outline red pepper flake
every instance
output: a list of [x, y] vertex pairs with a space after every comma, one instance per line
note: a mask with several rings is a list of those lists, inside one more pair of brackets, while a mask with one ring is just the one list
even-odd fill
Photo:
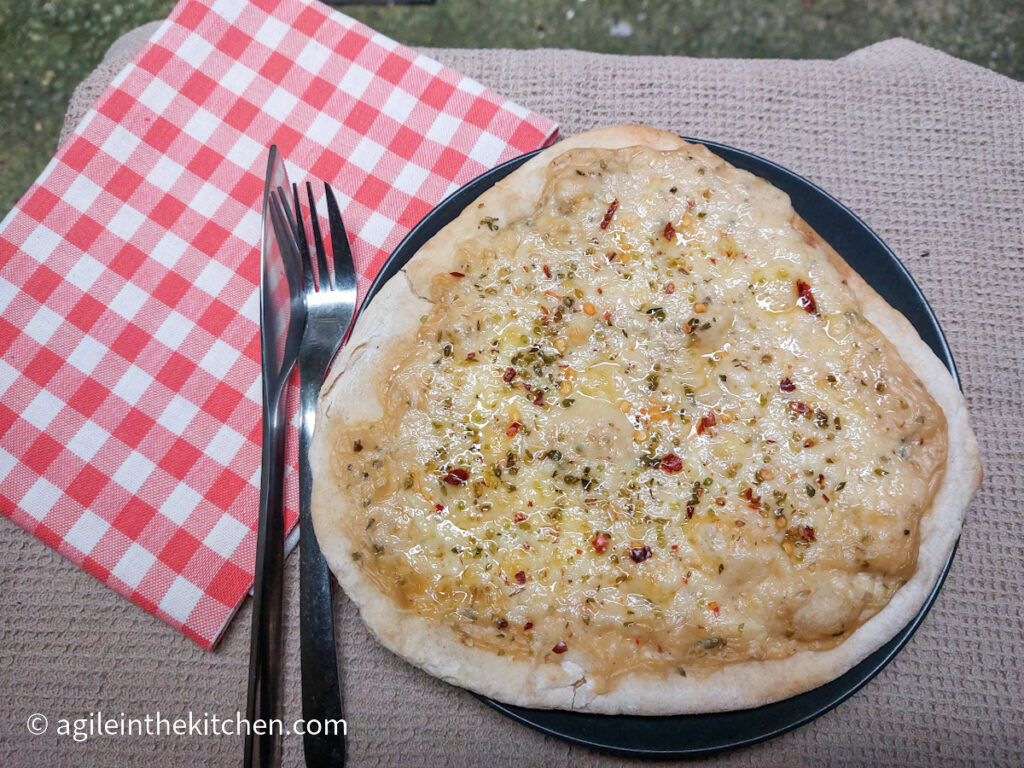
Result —
[[544, 393], [541, 389], [536, 396], [533, 402], [534, 405], [539, 406], [543, 406], [544, 402]]
[[802, 525], [790, 527], [786, 531], [785, 538], [790, 541], [798, 541], [804, 543], [809, 543], [816, 540], [815, 531], [811, 526]]
[[819, 473], [817, 477], [817, 481], [819, 486], [819, 489], [824, 489], [825, 487], [824, 479], [825, 479], [823, 474]]
[[550, 267], [546, 264], [542, 267], [545, 277], [550, 279], [552, 277], [552, 273]]
[[799, 414], [804, 414], [809, 413], [811, 409], [807, 405], [800, 401], [791, 401], [788, 403], [788, 407], [795, 412]]
[[595, 550], [599, 553], [605, 552], [608, 548], [610, 541], [609, 535], [603, 532], [599, 532], [591, 542]]
[[811, 314], [817, 314], [817, 310], [816, 303], [810, 285], [802, 280], [797, 280], [796, 283], [797, 294], [798, 294], [797, 304], [807, 312]]
[[630, 556], [633, 561], [638, 564], [643, 562], [652, 556], [653, 552], [649, 546], [645, 545], [641, 547], [635, 547], [630, 549]]
[[506, 383], [510, 383], [514, 379], [516, 375], [516, 370], [512, 367], [508, 367], [505, 371], [502, 378]]
[[711, 609], [716, 617], [720, 617], [720, 608], [716, 601], [712, 601], [708, 603], [708, 608]]
[[553, 653], [560, 654], [567, 652], [567, 644], [563, 641], [559, 641], [552, 649]]
[[603, 315], [603, 319], [607, 322], [610, 323], [611, 319], [611, 311], [605, 311]]
[[795, 390], [796, 388], [795, 384], [788, 377], [781, 380], [779, 384], [780, 390], [786, 392], [790, 392]]
[[717, 422], [715, 414], [713, 411], [709, 411], [708, 414], [702, 417], [699, 422], [696, 429], [698, 435], [701, 435], [711, 427], [716, 426]]
[[665, 287], [665, 293], [670, 295], [674, 293], [676, 288], [673, 282], [669, 282]]
[[517, 512], [514, 516], [514, 522], [517, 523], [523, 522], [526, 518], [525, 514], [521, 512]]
[[532, 621], [528, 621], [524, 624], [523, 628], [525, 631], [529, 631], [533, 628], [534, 624]]
[[664, 228], [664, 237], [668, 240], [674, 240], [676, 236], [676, 231], [671, 221], [669, 221]]
[[616, 198], [609, 206], [600, 225], [600, 229], [604, 230], [607, 228], [619, 206], [619, 202]]
[[531, 547], [530, 543], [528, 542], [523, 542], [522, 547], [524, 550], [529, 551]]
[[514, 422], [507, 428], [506, 435], [511, 438], [515, 436], [518, 432], [520, 427], [521, 426], [519, 422]]
[[444, 510], [444, 505], [438, 503], [436, 504], [435, 505], [435, 511], [440, 512]]
[[674, 454], [670, 453], [663, 456], [659, 464], [660, 469], [670, 474], [674, 474], [680, 472], [682, 469], [682, 462], [681, 458]]
[[678, 551], [678, 544], [674, 544], [670, 546], [670, 549], [673, 551]]
[[517, 583], [521, 585], [525, 584], [527, 579], [526, 575], [524, 571], [520, 571], [515, 574], [515, 579]]
[[461, 272], [455, 271], [451, 271], [450, 275], [457, 278], [461, 278], [465, 277], [465, 274]]
[[687, 206], [688, 210], [692, 210], [695, 206], [697, 202], [693, 199], [688, 199], [687, 202]]
[[830, 502], [830, 499], [828, 495], [823, 493], [822, 496], [822, 497], [826, 503]]
[[475, 359], [476, 355], [476, 353], [475, 352], [471, 352], [467, 354], [467, 360], [471, 360]]
[[451, 485], [460, 486], [469, 480], [469, 471], [463, 468], [455, 468], [449, 472], [443, 477], [443, 481]]

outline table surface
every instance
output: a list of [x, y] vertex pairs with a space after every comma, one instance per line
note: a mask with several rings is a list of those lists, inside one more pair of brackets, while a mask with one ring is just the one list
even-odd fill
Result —
[[[830, 191], [862, 217], [903, 259], [936, 311], [957, 360], [987, 476], [967, 515], [962, 542], [946, 586], [921, 629], [894, 662], [852, 699], [808, 726], [766, 743], [709, 759], [709, 763], [747, 766], [788, 764], [1019, 765], [1024, 759], [1024, 534], [1020, 522], [1024, 450], [1024, 357], [1020, 299], [1024, 292], [1024, 122], [1024, 85], [908, 41], [892, 40], [835, 61], [767, 61], [624, 57], [565, 51], [432, 50], [428, 53], [561, 124], [563, 136], [600, 125], [636, 121], [741, 147], [783, 164]], [[215, 652], [204, 652], [177, 632], [113, 593], [4, 518], [0, 523], [0, 691], [0, 765], [138, 765], [158, 754], [161, 765], [237, 764], [242, 743], [235, 737], [93, 737], [80, 744], [51, 730], [41, 737], [28, 734], [25, 721], [37, 711], [55, 722], [101, 712], [106, 715], [187, 717], [189, 712], [233, 718], [244, 705], [251, 610], [246, 602]], [[415, 670], [374, 643], [347, 599], [338, 604], [352, 765], [523, 765], [619, 764], [624, 761], [557, 741], [512, 723], [463, 692]], [[297, 558], [286, 567], [286, 721], [298, 717]], [[301, 765], [301, 738], [284, 739], [284, 765]], [[116, 56], [98, 80], [108, 79], [119, 64]], [[78, 107], [92, 94], [87, 84]]]

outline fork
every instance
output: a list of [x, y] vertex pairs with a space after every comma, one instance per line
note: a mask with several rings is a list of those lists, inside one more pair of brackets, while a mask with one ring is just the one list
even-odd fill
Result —
[[[307, 766], [342, 766], [345, 759], [344, 733], [329, 733], [324, 721], [340, 722], [343, 714], [334, 630], [330, 572], [316, 540], [310, 509], [312, 478], [308, 457], [315, 420], [318, 395], [329, 365], [348, 334], [353, 318], [357, 296], [355, 271], [350, 247], [335, 195], [329, 184], [324, 183], [333, 259], [328, 260], [321, 232], [312, 185], [305, 182], [316, 262], [315, 272], [307, 238], [297, 186], [292, 184], [294, 214], [288, 213], [298, 257], [301, 261], [306, 312], [306, 322], [298, 353], [300, 380], [299, 476], [300, 534], [300, 634], [303, 718], [308, 722], [319, 719], [321, 734], [304, 734], [304, 752]], [[284, 200], [283, 190], [279, 190], [279, 200]]]

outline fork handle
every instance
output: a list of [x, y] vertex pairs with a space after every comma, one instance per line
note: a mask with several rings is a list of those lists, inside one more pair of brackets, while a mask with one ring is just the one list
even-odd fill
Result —
[[[330, 572], [315, 535], [310, 508], [312, 478], [308, 458], [315, 416], [318, 385], [309, 385], [304, 381], [300, 389], [301, 421], [299, 439], [300, 541], [300, 593], [301, 597], [300, 624], [302, 711], [306, 724], [317, 720], [321, 734], [306, 733], [302, 739], [307, 768], [339, 768], [344, 765], [346, 753], [341, 687], [339, 677], [334, 627]], [[335, 730], [331, 732], [330, 721], [335, 722]]]

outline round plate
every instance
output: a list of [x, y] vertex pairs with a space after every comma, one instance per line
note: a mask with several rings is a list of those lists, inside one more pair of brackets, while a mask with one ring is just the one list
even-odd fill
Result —
[[[508, 705], [479, 696], [484, 702], [515, 720], [550, 735], [595, 748], [635, 756], [676, 757], [706, 754], [747, 745], [787, 732], [829, 711], [865, 685], [903, 648], [929, 611], [944, 581], [955, 554], [955, 547], [923, 607], [910, 623], [889, 642], [839, 678], [806, 693], [758, 708], [721, 713], [661, 717], [613, 716], [553, 710], [537, 710]], [[702, 144], [732, 164], [765, 179], [789, 195], [795, 210], [891, 305], [904, 314], [959, 384], [952, 356], [932, 310], [907, 270], [880, 238], [847, 208], [811, 182], [776, 164], [752, 154], [713, 142], [687, 139]], [[371, 284], [363, 305], [372, 299], [386, 281], [393, 277], [430, 238], [456, 217], [483, 192], [532, 157], [536, 152], [509, 161], [479, 176], [440, 203], [402, 241]]]

